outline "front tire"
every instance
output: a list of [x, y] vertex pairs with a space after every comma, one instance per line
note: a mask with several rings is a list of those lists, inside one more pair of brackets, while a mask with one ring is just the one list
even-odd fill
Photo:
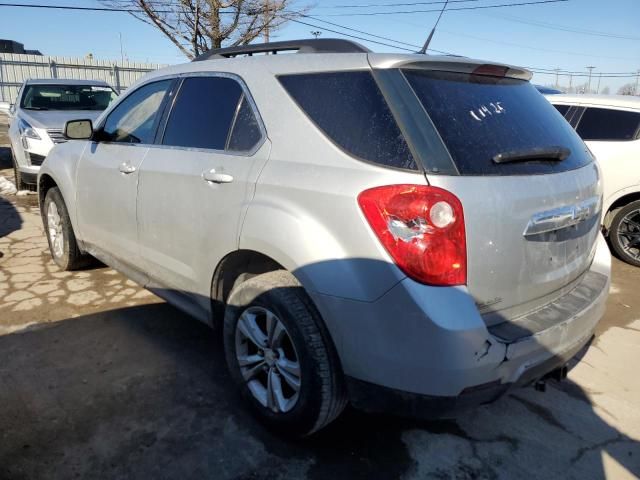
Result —
[[20, 171], [12, 148], [11, 153], [14, 173], [15, 185], [17, 191], [25, 190], [29, 189], [29, 185], [22, 180], [22, 176]]
[[629, 264], [640, 267], [640, 200], [630, 203], [617, 211], [614, 217], [609, 230], [609, 237], [611, 245], [614, 251], [619, 258]]
[[340, 366], [333, 345], [318, 313], [304, 289], [290, 273], [280, 270], [259, 275], [241, 283], [232, 290], [225, 313], [223, 334], [226, 359], [230, 373], [245, 399], [259, 419], [271, 428], [289, 435], [306, 436], [326, 426], [342, 412], [347, 402]]
[[51, 255], [54, 261], [61, 269], [66, 271], [73, 270], [86, 266], [89, 262], [89, 257], [82, 254], [78, 246], [66, 206], [58, 187], [53, 187], [47, 191], [42, 209], [43, 221]]

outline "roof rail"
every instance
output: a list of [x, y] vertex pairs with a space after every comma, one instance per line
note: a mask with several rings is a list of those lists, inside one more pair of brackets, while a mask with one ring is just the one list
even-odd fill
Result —
[[296, 51], [296, 53], [367, 53], [371, 51], [359, 43], [348, 40], [328, 38], [326, 39], [306, 39], [255, 44], [216, 49], [212, 49], [196, 57], [193, 61], [202, 61], [211, 59], [228, 58], [234, 57], [240, 55], [246, 55], [251, 56], [256, 53], [269, 53], [276, 54], [283, 51]]

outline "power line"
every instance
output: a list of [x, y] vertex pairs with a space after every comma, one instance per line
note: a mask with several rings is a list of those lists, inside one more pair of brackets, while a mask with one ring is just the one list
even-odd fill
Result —
[[[339, 24], [329, 21], [321, 19], [311, 15], [302, 15], [303, 17], [310, 18], [314, 20], [340, 28], [362, 34], [372, 37], [393, 42], [399, 44], [409, 46], [418, 49], [422, 46], [414, 44], [401, 41], [395, 39], [374, 34], [368, 32], [343, 25]], [[452, 53], [434, 49], [428, 49], [431, 51], [442, 54], [449, 55], [456, 55]], [[323, 27], [317, 27], [320, 28], [325, 28]], [[414, 52], [416, 50], [411, 50]]]
[[507, 15], [494, 14], [490, 14], [490, 16], [499, 18], [511, 21], [553, 30], [564, 31], [574, 33], [611, 38], [614, 38], [630, 40], [640, 40], [640, 37], [622, 35], [594, 30], [580, 28], [540, 21], [525, 19], [524, 18]]
[[[140, 9], [114, 8], [112, 7], [92, 7], [70, 6], [53, 5], [33, 4], [9, 3], [0, 3], [0, 7], [32, 8], [52, 9], [63, 10], [91, 11], [106, 12], [116, 12], [137, 13], [141, 13], [144, 11]], [[156, 13], [174, 13], [174, 11], [170, 10], [163, 11], [161, 10], [155, 10]]]
[[357, 39], [380, 45], [387, 46], [393, 48], [410, 52], [415, 54], [415, 50], [373, 40], [359, 36], [354, 35], [327, 28], [319, 25], [306, 22], [296, 19], [289, 17], [285, 16], [283, 17], [292, 22], [324, 30], [341, 35], [348, 37]]
[[[420, 2], [400, 3], [392, 3], [372, 4], [350, 5], [319, 6], [314, 8], [321, 9], [330, 9], [353, 8], [375, 8], [379, 7], [381, 8], [392, 7], [409, 6], [432, 5], [441, 4], [446, 3], [446, 0], [439, 0], [435, 1]], [[464, 3], [481, 1], [483, 0], [450, 0], [449, 3]]]
[[[457, 7], [448, 9], [447, 11], [454, 11], [487, 9], [509, 7], [525, 6], [530, 5], [550, 4], [571, 1], [569, 0], [538, 0], [535, 1], [489, 5], [479, 5], [467, 7]], [[333, 16], [364, 16], [387, 15], [406, 14], [425, 13], [440, 12], [440, 9], [430, 9], [426, 10], [417, 10], [397, 11], [375, 12], [340, 13], [338, 14], [323, 14], [317, 15], [326, 17]]]
[[438, 31], [448, 34], [452, 36], [463, 37], [484, 41], [492, 43], [539, 51], [556, 53], [560, 53], [568, 55], [603, 58], [630, 60], [636, 60], [636, 58], [630, 57], [623, 57], [583, 53], [567, 51], [538, 47], [510, 42], [500, 40], [496, 40], [462, 33], [441, 29]]

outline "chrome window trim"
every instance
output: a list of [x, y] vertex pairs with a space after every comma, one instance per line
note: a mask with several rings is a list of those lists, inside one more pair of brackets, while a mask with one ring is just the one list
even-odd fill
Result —
[[236, 112], [229, 133], [231, 135], [239, 107], [243, 98], [248, 100], [250, 106], [257, 121], [261, 136], [252, 149], [244, 151], [239, 151], [223, 149], [214, 149], [165, 145], [162, 143], [165, 132], [163, 131], [157, 143], [150, 145], [151, 148], [162, 148], [174, 150], [190, 151], [206, 153], [213, 153], [244, 157], [250, 157], [256, 154], [264, 144], [268, 138], [267, 131], [256, 104], [244, 80], [237, 74], [226, 72], [208, 72], [187, 72], [174, 76], [181, 81], [176, 91], [176, 95], [171, 104], [163, 129], [166, 129], [166, 125], [171, 116], [175, 104], [178, 100], [184, 79], [194, 77], [215, 77], [228, 78], [237, 82], [240, 86], [242, 90], [242, 94], [236, 106]]

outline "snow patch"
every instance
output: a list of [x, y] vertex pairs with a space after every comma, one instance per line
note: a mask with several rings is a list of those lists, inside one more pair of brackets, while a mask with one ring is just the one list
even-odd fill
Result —
[[9, 180], [2, 176], [0, 176], [0, 194], [16, 194], [17, 192], [15, 184]]

